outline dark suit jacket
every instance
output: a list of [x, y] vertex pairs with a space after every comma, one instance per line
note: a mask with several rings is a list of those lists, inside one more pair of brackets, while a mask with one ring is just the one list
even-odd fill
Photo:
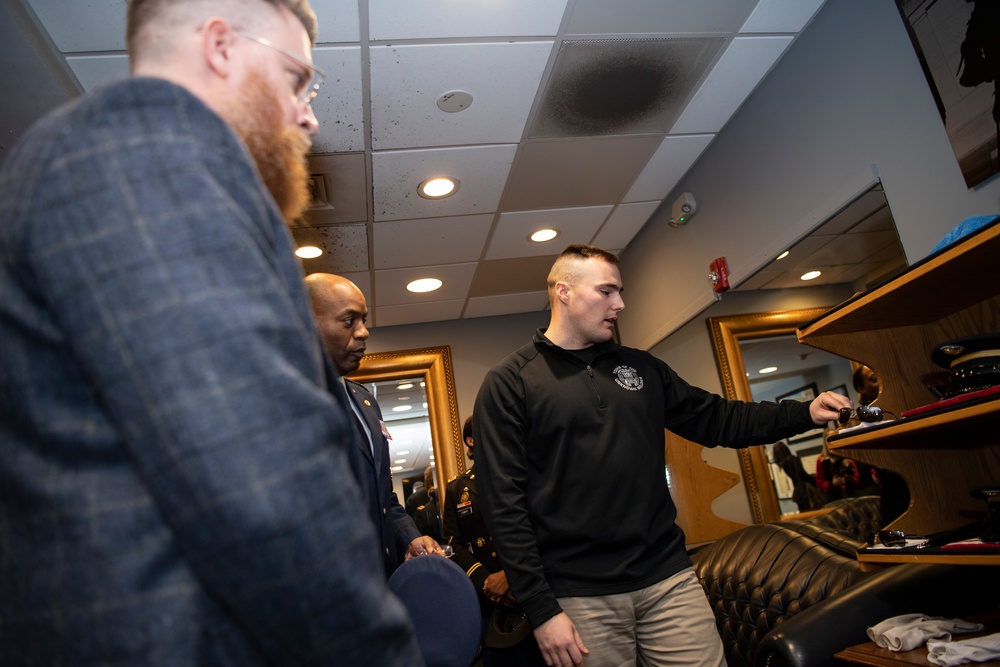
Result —
[[361, 384], [346, 379], [348, 394], [364, 418], [374, 442], [374, 449], [359, 438], [351, 458], [352, 467], [365, 499], [368, 517], [380, 530], [383, 561], [387, 579], [403, 560], [409, 544], [421, 535], [414, 522], [400, 504], [392, 486], [387, 433], [380, 409], [373, 395]]
[[322, 351], [289, 231], [242, 143], [221, 119], [187, 91], [164, 80], [134, 77], [76, 99], [27, 131], [8, 154], [0, 174], [0, 632], [0, 665], [91, 665], [199, 666], [422, 664], [405, 609], [387, 591], [371, 525], [361, 520], [358, 484], [344, 477], [355, 432], [346, 419], [347, 399]]

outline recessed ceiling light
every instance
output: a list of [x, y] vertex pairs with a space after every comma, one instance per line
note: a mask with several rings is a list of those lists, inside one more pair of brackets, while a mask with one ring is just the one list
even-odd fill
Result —
[[406, 287], [408, 291], [419, 293], [424, 293], [433, 291], [439, 289], [443, 284], [441, 280], [434, 278], [427, 278], [411, 281]]
[[417, 191], [420, 196], [429, 199], [442, 199], [453, 195], [458, 191], [460, 184], [459, 180], [448, 177], [434, 177], [423, 182], [418, 186]]
[[779, 369], [775, 366], [770, 366], [768, 367], [762, 368], [758, 370], [759, 375], [760, 374], [767, 374], [772, 373], [777, 371]]
[[555, 238], [560, 234], [556, 229], [541, 229], [533, 233], [528, 237], [530, 241], [539, 243], [551, 240]]
[[410, 452], [407, 450], [402, 450], [397, 452], [397, 455], [401, 456], [408, 455]]
[[392, 408], [393, 413], [394, 412], [401, 412], [408, 411], [412, 409], [412, 405], [404, 405], [400, 406], [397, 406]]
[[786, 250], [778, 256], [777, 256], [775, 261], [783, 259], [787, 257], [790, 253], [790, 251]]
[[404, 470], [403, 466], [394, 466], [393, 468], [392, 466], [392, 471], [394, 471], [398, 472]]
[[806, 281], [813, 280], [821, 275], [821, 271], [815, 270], [807, 272], [800, 277], [801, 280]]
[[397, 385], [397, 389], [401, 390], [405, 390], [413, 387], [413, 383], [411, 382], [405, 382]]
[[301, 246], [294, 252], [298, 257], [307, 259], [322, 256], [323, 252], [319, 247], [313, 246]]
[[402, 459], [398, 459], [394, 460], [394, 463], [397, 464], [401, 464], [405, 463], [407, 459], [403, 458]]

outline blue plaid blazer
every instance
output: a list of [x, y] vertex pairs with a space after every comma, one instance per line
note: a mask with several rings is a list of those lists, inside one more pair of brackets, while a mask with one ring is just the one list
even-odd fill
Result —
[[376, 539], [349, 471], [347, 454], [357, 435], [346, 420], [347, 398], [324, 359], [288, 231], [242, 144], [223, 121], [187, 91], [163, 80], [134, 78], [77, 99], [40, 122], [20, 139], [0, 171], [0, 665], [389, 665], [422, 663], [404, 609], [387, 591]]

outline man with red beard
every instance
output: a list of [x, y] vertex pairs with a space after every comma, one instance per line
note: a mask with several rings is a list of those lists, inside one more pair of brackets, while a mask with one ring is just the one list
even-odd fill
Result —
[[373, 526], [364, 520], [357, 486], [344, 476], [354, 436], [346, 395], [325, 358], [285, 221], [300, 215], [307, 201], [303, 157], [318, 126], [310, 106], [320, 74], [310, 61], [316, 18], [305, 0], [131, 0], [126, 33], [135, 77], [94, 90], [39, 121], [11, 151], [0, 174], [0, 590], [0, 662], [6, 665], [422, 665], [406, 612], [386, 588]]

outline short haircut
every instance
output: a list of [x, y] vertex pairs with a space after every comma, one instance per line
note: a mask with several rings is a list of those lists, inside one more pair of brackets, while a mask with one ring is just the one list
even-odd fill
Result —
[[616, 266], [619, 264], [619, 259], [615, 254], [595, 246], [583, 244], [571, 244], [556, 259], [548, 275], [547, 282], [547, 287], [550, 293], [550, 302], [552, 298], [552, 292], [557, 282], [565, 282], [572, 285], [575, 281], [578, 272], [577, 270], [580, 263], [589, 259], [596, 258]]
[[472, 421], [472, 416], [469, 416], [464, 423], [463, 430], [463, 442], [468, 438], [473, 438]]
[[852, 378], [853, 386], [858, 392], [862, 392], [865, 388], [866, 372], [870, 372], [867, 366], [861, 364], [854, 372]]
[[213, 16], [220, 16], [233, 23], [244, 19], [253, 12], [248, 4], [268, 5], [276, 9], [284, 7], [299, 19], [307, 33], [311, 44], [315, 44], [318, 32], [318, 26], [315, 14], [307, 0], [128, 0], [126, 28], [126, 40], [129, 53], [134, 56], [150, 42], [158, 41], [162, 34], [189, 22], [196, 22], [191, 28]]

